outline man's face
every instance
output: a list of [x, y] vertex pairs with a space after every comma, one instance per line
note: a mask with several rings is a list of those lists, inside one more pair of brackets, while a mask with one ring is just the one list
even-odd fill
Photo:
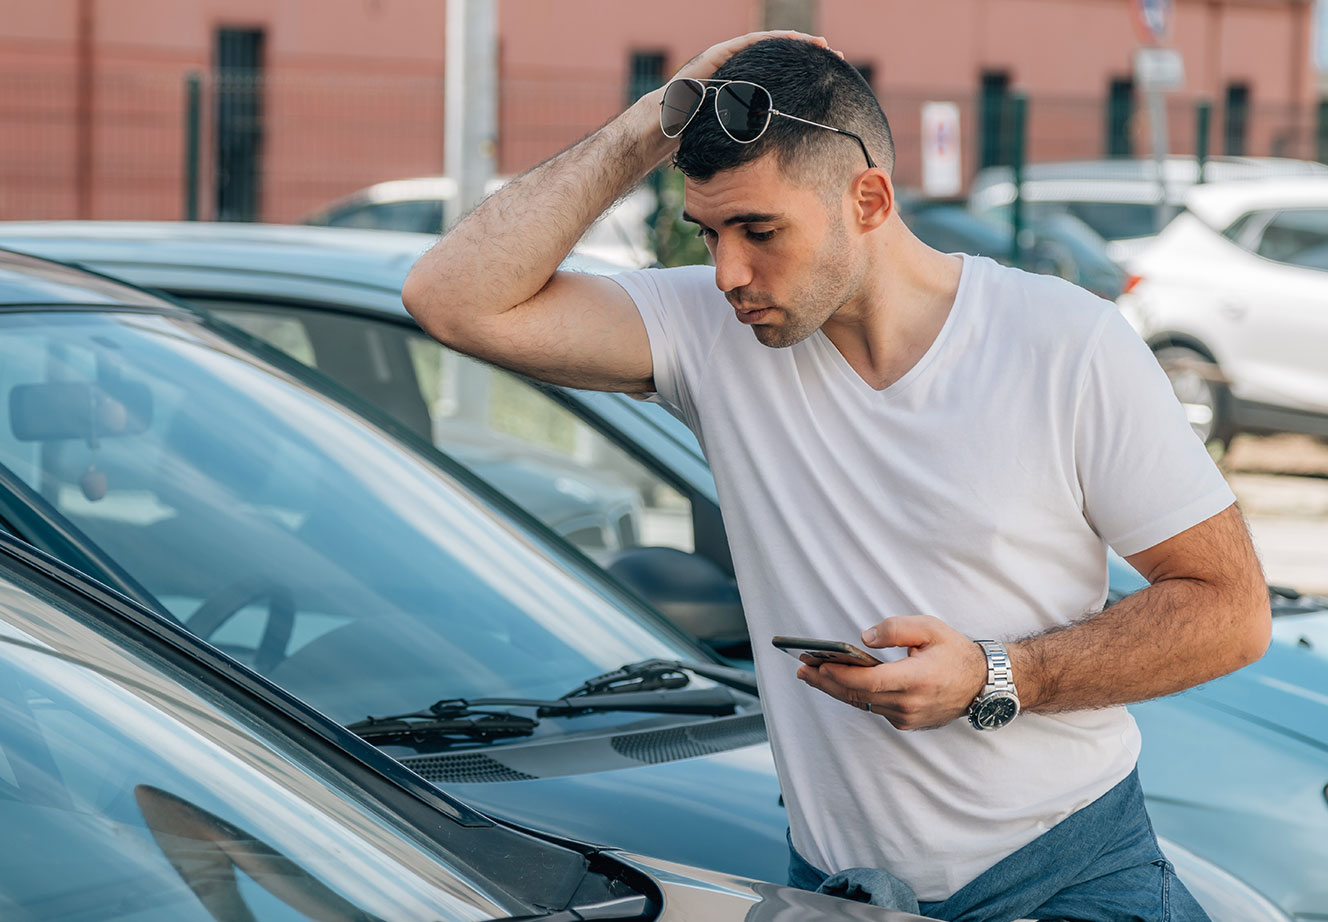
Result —
[[750, 325], [758, 341], [770, 347], [789, 347], [814, 333], [859, 290], [861, 279], [844, 225], [841, 203], [828, 204], [818, 190], [796, 183], [786, 177], [773, 156], [767, 155], [733, 170], [721, 172], [706, 182], [685, 181], [685, 218], [699, 225], [715, 264], [717, 284], [735, 310], [738, 321]]

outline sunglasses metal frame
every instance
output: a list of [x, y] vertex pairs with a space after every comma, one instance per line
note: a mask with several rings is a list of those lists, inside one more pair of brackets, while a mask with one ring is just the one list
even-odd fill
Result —
[[[858, 144], [870, 169], [878, 168], [861, 137], [852, 132], [789, 114], [774, 108], [772, 95], [765, 87], [750, 81], [677, 77], [667, 83], [661, 97], [660, 130], [666, 137], [677, 138], [683, 133], [703, 107], [711, 89], [715, 90], [715, 111], [716, 119], [724, 133], [737, 143], [744, 144], [752, 143], [759, 139], [769, 127], [771, 116], [778, 116], [847, 136], [855, 140]], [[766, 112], [766, 122], [752, 138], [743, 140], [735, 136], [724, 122], [719, 110], [719, 92], [726, 86], [736, 84], [754, 87], [762, 92], [770, 102]], [[700, 94], [695, 107], [675, 133], [670, 133], [664, 126], [664, 101], [671, 86], [676, 83], [696, 84], [700, 86]]]

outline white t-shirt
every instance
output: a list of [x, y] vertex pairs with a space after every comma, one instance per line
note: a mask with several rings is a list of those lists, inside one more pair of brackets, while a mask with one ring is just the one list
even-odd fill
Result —
[[649, 332], [657, 397], [696, 432], [714, 473], [751, 636], [768, 725], [795, 846], [812, 864], [830, 873], [850, 867], [882, 867], [911, 885], [921, 901], [940, 900], [1115, 785], [1133, 769], [1141, 742], [1134, 722], [1124, 707], [1056, 714], [1026, 713], [997, 732], [977, 732], [963, 718], [937, 730], [900, 732], [879, 716], [852, 708], [796, 680], [797, 663], [767, 643], [777, 633], [857, 642], [862, 630], [888, 616], [929, 613], [970, 637], [1010, 641], [1100, 610], [1106, 595], [1106, 544], [1128, 557], [1225, 510], [1235, 499], [1189, 425], [1154, 357], [1111, 304], [1059, 279], [1004, 268], [987, 258], [965, 257], [956, 301], [938, 337], [914, 368], [885, 390], [872, 390], [821, 331], [787, 349], [766, 348], [734, 316], [708, 267], [639, 271], [615, 277], [636, 303]]

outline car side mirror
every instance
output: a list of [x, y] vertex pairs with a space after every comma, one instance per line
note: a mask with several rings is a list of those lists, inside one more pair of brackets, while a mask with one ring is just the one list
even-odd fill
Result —
[[632, 547], [613, 554], [605, 563], [605, 569], [655, 607], [680, 629], [725, 656], [750, 659], [750, 643], [736, 581], [708, 558], [671, 547]]

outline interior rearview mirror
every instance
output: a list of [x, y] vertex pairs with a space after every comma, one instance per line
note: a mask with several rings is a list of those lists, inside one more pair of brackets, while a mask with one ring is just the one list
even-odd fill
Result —
[[24, 442], [81, 439], [93, 440], [141, 434], [151, 425], [153, 405], [151, 392], [144, 383], [116, 380], [101, 383], [62, 381], [15, 385], [9, 393], [9, 419], [12, 437]]

